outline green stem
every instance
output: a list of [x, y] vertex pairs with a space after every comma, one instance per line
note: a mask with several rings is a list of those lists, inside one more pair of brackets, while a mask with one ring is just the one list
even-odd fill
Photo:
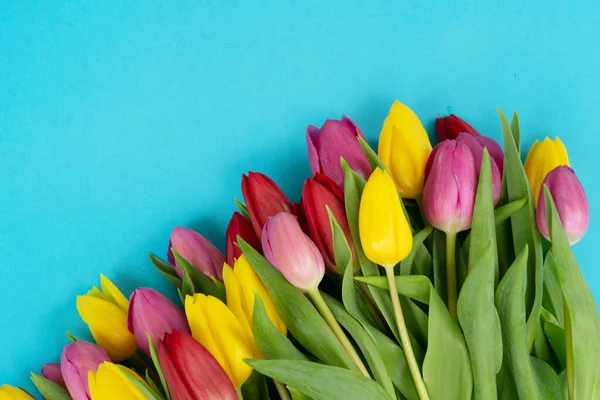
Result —
[[572, 342], [572, 331], [570, 317], [566, 299], [563, 298], [564, 310], [564, 326], [565, 342], [566, 364], [566, 370], [568, 387], [569, 399], [572, 400], [574, 399], [574, 364]]
[[317, 288], [314, 289], [307, 292], [307, 293], [312, 300], [316, 307], [331, 329], [347, 353], [359, 369], [362, 374], [367, 377], [370, 377], [368, 371], [364, 365], [358, 354], [352, 345], [323, 298]]
[[237, 395], [239, 400], [243, 400], [243, 396], [241, 388], [242, 387], [236, 389], [236, 391]]
[[448, 232], [446, 235], [446, 259], [447, 285], [448, 307], [449, 311], [453, 318], [457, 319], [457, 285], [456, 262], [456, 232]]
[[273, 380], [274, 383], [281, 400], [291, 400], [289, 393], [284, 384], [276, 380]]
[[394, 273], [394, 266], [386, 266], [385, 269], [389, 287], [390, 294], [397, 324], [398, 331], [400, 336], [401, 344], [414, 382], [420, 399], [423, 400], [429, 400], [428, 393], [412, 348], [402, 310], [396, 285]]

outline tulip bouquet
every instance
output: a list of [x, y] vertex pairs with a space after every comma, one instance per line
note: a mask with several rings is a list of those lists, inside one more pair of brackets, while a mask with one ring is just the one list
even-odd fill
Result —
[[[536, 141], [522, 164], [519, 121], [515, 113], [510, 122], [499, 112], [504, 148], [453, 114], [435, 121], [439, 143], [433, 148], [417, 114], [397, 101], [384, 121], [376, 153], [351, 119], [327, 120], [321, 128], [308, 126], [306, 138], [312, 176], [305, 181], [300, 202], [294, 204], [270, 178], [254, 171], [242, 177], [242, 196], [226, 230], [225, 255], [199, 233], [176, 226], [170, 238], [166, 260], [150, 255], [151, 262], [177, 290], [181, 305], [150, 288], [137, 288], [128, 299], [103, 275], [99, 287], [76, 299], [77, 310], [89, 328], [95, 343], [71, 337], [58, 363], [48, 363], [31, 379], [46, 400], [173, 399], [331, 399], [354, 400], [377, 399], [600, 399], [600, 320], [595, 302], [570, 247], [583, 237], [589, 222], [589, 208], [583, 188], [570, 166], [566, 150], [560, 139]], [[0, 399], [31, 399], [24, 390], [5, 385], [0, 390]]]

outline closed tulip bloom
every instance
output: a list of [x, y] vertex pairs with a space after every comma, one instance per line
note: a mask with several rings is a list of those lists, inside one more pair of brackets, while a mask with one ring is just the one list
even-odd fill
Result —
[[341, 120], [326, 120], [322, 127], [318, 128], [312, 125], [308, 126], [306, 133], [306, 138], [310, 164], [313, 175], [319, 172], [324, 174], [332, 179], [338, 187], [343, 189], [344, 181], [344, 174], [341, 167], [340, 159], [343, 158], [353, 170], [366, 179], [372, 171], [371, 167], [357, 139], [359, 137], [364, 138], [363, 134], [357, 126], [350, 118], [343, 116]]
[[409, 254], [412, 247], [412, 235], [409, 224], [403, 211], [397, 191], [393, 181], [387, 172], [377, 168], [367, 182], [361, 198], [359, 212], [359, 227], [360, 239], [366, 256], [375, 263], [387, 267], [393, 266], [402, 260]]
[[169, 243], [169, 247], [167, 255], [169, 263], [174, 266], [175, 271], [181, 279], [183, 276], [183, 271], [181, 267], [177, 265], [175, 258], [171, 251], [171, 248], [184, 259], [195, 269], [207, 277], [222, 280], [222, 269], [225, 259], [222, 253], [207, 239], [199, 233], [190, 229], [179, 227], [175, 227], [171, 235]]
[[62, 386], [65, 386], [64, 378], [63, 378], [61, 369], [60, 362], [54, 362], [52, 363], [47, 363], [43, 365], [40, 374], [41, 377], [45, 378], [54, 382]]
[[110, 362], [109, 356], [105, 350], [98, 346], [88, 342], [82, 341], [78, 341], [65, 346], [61, 358], [61, 368], [65, 384], [73, 400], [91, 400], [88, 382], [88, 373], [96, 371], [99, 365], [104, 362]]
[[262, 230], [268, 219], [270, 217], [280, 212], [292, 212], [293, 206], [289, 199], [275, 183], [275, 182], [262, 173], [250, 172], [246, 175], [242, 175], [242, 192], [256, 236], [260, 238], [262, 234]]
[[261, 246], [259, 238], [257, 237], [252, 225], [243, 215], [238, 212], [234, 212], [227, 227], [226, 234], [226, 262], [230, 265], [234, 265], [236, 259], [240, 257], [242, 253], [236, 244], [238, 235], [240, 237], [258, 251], [261, 252]]
[[134, 336], [127, 328], [127, 316], [129, 303], [127, 299], [112, 282], [103, 275], [101, 275], [100, 285], [101, 289], [94, 287], [85, 295], [77, 296], [77, 309], [82, 319], [88, 326], [97, 344], [106, 350], [111, 359], [115, 361], [121, 361], [129, 358], [137, 348]]
[[5, 384], [0, 387], [0, 400], [36, 400], [23, 390], [6, 384]]
[[353, 243], [346, 215], [344, 201], [344, 194], [332, 180], [323, 174], [317, 173], [314, 178], [310, 178], [306, 180], [303, 187], [301, 204], [306, 222], [306, 226], [309, 235], [323, 256], [327, 268], [334, 273], [339, 273], [335, 261], [332, 230], [327, 209], [329, 208], [343, 231], [350, 247], [354, 251]]
[[436, 118], [436, 122], [435, 126], [437, 137], [440, 142], [449, 139], [456, 139], [460, 133], [465, 133], [474, 136], [480, 136], [479, 132], [464, 120], [453, 114], [448, 115], [450, 116]]
[[270, 218], [263, 231], [262, 240], [263, 252], [268, 261], [295, 287], [305, 292], [316, 289], [324, 276], [325, 270], [324, 260], [316, 245], [302, 230], [295, 216], [285, 213], [280, 213]]
[[391, 175], [401, 196], [405, 198], [415, 198], [422, 194], [424, 178], [424, 169], [432, 147], [427, 134], [416, 114], [408, 107], [396, 100], [391, 107], [390, 111], [384, 122], [379, 140], [378, 153], [379, 157]]
[[447, 140], [437, 145], [427, 166], [426, 181], [423, 196], [423, 209], [425, 217], [434, 227], [447, 233], [463, 231], [471, 227], [477, 183], [477, 173], [474, 158], [468, 146], [462, 141]]
[[567, 151], [563, 143], [558, 137], [552, 140], [546, 136], [542, 142], [536, 140], [529, 151], [524, 164], [525, 171], [529, 180], [536, 205], [538, 200], [538, 195], [542, 187], [542, 184], [547, 174], [558, 166], [564, 165], [569, 166], [569, 161]]
[[502, 189], [502, 178], [504, 159], [503, 152], [499, 144], [491, 138], [483, 136], [475, 136], [465, 133], [460, 133], [456, 139], [457, 142], [462, 142], [466, 144], [473, 155], [477, 176], [479, 176], [483, 155], [484, 148], [487, 149], [490, 156], [492, 175], [492, 189], [494, 204], [495, 206], [499, 201]]
[[[559, 166], [552, 170], [546, 177], [543, 183], [548, 187], [554, 201], [562, 224], [568, 239], [571, 244], [577, 243], [585, 234], [589, 225], [590, 211], [588, 201], [585, 192], [581, 183], [572, 169], [566, 166]], [[536, 214], [537, 225], [542, 235], [548, 240], [549, 238], [543, 185], [540, 190]]]
[[188, 334], [173, 330], [172, 334], [166, 334], [164, 339], [158, 341], [157, 350], [158, 356], [169, 391], [172, 400], [208, 399], [219, 400], [239, 400], [235, 389], [229, 378], [219, 363], [207, 349]]
[[183, 312], [180, 308], [167, 298], [155, 290], [150, 288], [139, 288], [133, 292], [130, 298], [130, 303], [128, 315], [128, 328], [134, 335], [138, 346], [146, 355], [150, 355], [148, 338], [147, 334], [151, 335], [154, 344], [158, 339], [162, 339], [166, 333], [170, 333], [174, 328], [184, 332], [189, 332], [187, 321]]
[[[146, 400], [146, 396], [141, 391], [131, 379], [137, 379], [137, 384], [147, 386], [146, 382], [134, 371], [126, 367], [108, 362], [104, 362], [98, 367], [96, 372], [90, 371], [88, 376], [91, 398], [93, 400]], [[133, 377], [130, 379], [123, 371], [126, 371]]]
[[251, 337], [229, 308], [217, 298], [199, 293], [192, 296], [187, 296], [185, 300], [185, 311], [192, 332], [192, 336], [202, 344], [215, 358], [228, 375], [235, 388], [239, 388], [251, 374], [252, 368], [242, 360], [246, 358], [252, 358], [256, 355], [254, 351], [255, 346]]
[[[252, 326], [255, 295], [258, 294], [265, 306], [268, 315], [271, 321], [280, 333], [285, 335], [286, 331], [286, 327], [280, 318], [270, 297], [262, 282], [250, 265], [243, 254], [236, 261], [233, 269], [227, 264], [224, 268], [224, 281], [226, 292], [227, 306], [233, 313], [249, 336], [253, 338]], [[258, 354], [258, 349], [254, 347], [254, 352]], [[254, 339], [252, 343], [254, 346]]]

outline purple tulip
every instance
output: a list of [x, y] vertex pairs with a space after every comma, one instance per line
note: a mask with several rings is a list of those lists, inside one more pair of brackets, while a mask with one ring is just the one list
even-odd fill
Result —
[[323, 258], [317, 247], [302, 230], [295, 216], [288, 213], [279, 213], [269, 219], [262, 232], [262, 243], [264, 255], [282, 274], [290, 283], [302, 291], [307, 292], [315, 289], [324, 277], [325, 267]]
[[174, 329], [184, 332], [189, 332], [189, 328], [183, 311], [167, 298], [155, 290], [150, 288], [139, 288], [133, 292], [130, 298], [130, 304], [128, 312], [128, 330], [134, 334], [138, 346], [145, 354], [150, 355], [149, 344], [147, 334], [151, 336], [154, 344], [156, 345], [157, 340], [162, 340], [166, 333], [170, 333]]
[[95, 372], [101, 363], [111, 361], [105, 350], [94, 344], [84, 341], [78, 341], [64, 346], [60, 365], [65, 384], [73, 400], [91, 400], [88, 383], [88, 374], [91, 370]]
[[372, 171], [371, 167], [357, 139], [359, 136], [364, 139], [363, 135], [358, 127], [350, 118], [343, 116], [341, 120], [326, 120], [320, 129], [312, 125], [308, 126], [306, 133], [307, 144], [310, 164], [313, 175], [320, 172], [328, 176], [343, 190], [344, 176], [340, 162], [342, 156], [352, 169], [364, 178], [368, 178]]
[[547, 174], [544, 180], [539, 195], [536, 213], [536, 217], [538, 228], [543, 236], [549, 240], [546, 212], [544, 190], [544, 184], [548, 187], [554, 201], [562, 224], [568, 239], [571, 244], [577, 243], [586, 233], [589, 223], [590, 211], [589, 206], [585, 192], [581, 183], [572, 169], [565, 165], [557, 167]]
[[182, 267], [178, 266], [171, 251], [172, 248], [195, 269], [210, 278], [215, 278], [222, 281], [222, 271], [225, 260], [224, 256], [212, 243], [197, 232], [190, 229], [179, 227], [175, 227], [170, 237], [168, 253], [167, 255], [169, 263], [173, 266], [178, 276], [183, 278], [183, 272]]
[[433, 150], [426, 166], [425, 177], [425, 184], [423, 194], [423, 210], [426, 218], [434, 227], [447, 233], [463, 231], [471, 227], [477, 183], [477, 173], [474, 158], [466, 143], [453, 140], [445, 140], [437, 145]]
[[489, 137], [483, 136], [476, 136], [466, 133], [460, 133], [455, 141], [465, 143], [470, 150], [473, 156], [478, 177], [480, 171], [484, 148], [487, 148], [490, 157], [492, 173], [492, 184], [494, 205], [496, 205], [499, 201], [502, 189], [502, 178], [504, 159], [503, 151], [498, 143]]
[[51, 363], [47, 363], [43, 365], [40, 374], [40, 376], [56, 383], [64, 387], [65, 385], [64, 379], [62, 375], [61, 366], [60, 362], [55, 362]]

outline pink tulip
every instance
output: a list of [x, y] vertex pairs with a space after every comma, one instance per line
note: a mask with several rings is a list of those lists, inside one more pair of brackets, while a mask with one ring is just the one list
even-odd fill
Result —
[[343, 116], [341, 120], [326, 120], [321, 129], [311, 125], [307, 127], [306, 137], [310, 164], [313, 175], [320, 172], [328, 176], [343, 190], [344, 176], [341, 166], [340, 157], [343, 157], [352, 169], [364, 178], [368, 178], [372, 171], [371, 167], [357, 139], [359, 136], [364, 139], [363, 135], [358, 127], [350, 118]]
[[65, 346], [61, 358], [61, 369], [65, 384], [73, 400], [91, 400], [88, 383], [88, 374], [91, 370], [95, 372], [101, 363], [111, 361], [105, 350], [94, 344], [84, 341], [78, 341]]
[[40, 376], [56, 383], [64, 387], [65, 385], [64, 379], [62, 375], [61, 366], [60, 362], [54, 362], [50, 363], [43, 364], [41, 371]]
[[588, 201], [585, 192], [581, 183], [572, 169], [567, 166], [558, 166], [546, 175], [541, 189], [539, 195], [536, 213], [536, 218], [538, 227], [542, 235], [549, 240], [545, 202], [544, 189], [544, 184], [548, 187], [556, 206], [563, 227], [570, 243], [575, 245], [585, 234], [589, 225], [590, 211]]
[[167, 255], [169, 263], [173, 266], [178, 276], [183, 278], [183, 270], [176, 262], [171, 250], [172, 248], [195, 269], [210, 278], [215, 278], [222, 281], [222, 271], [225, 258], [223, 254], [207, 239], [197, 232], [190, 229], [179, 227], [175, 227], [170, 238], [168, 251]]
[[292, 285], [305, 292], [314, 290], [324, 277], [325, 267], [323, 258], [317, 247], [302, 230], [295, 216], [288, 213], [280, 213], [270, 218], [265, 226], [262, 236], [262, 243], [264, 255], [282, 274]]

